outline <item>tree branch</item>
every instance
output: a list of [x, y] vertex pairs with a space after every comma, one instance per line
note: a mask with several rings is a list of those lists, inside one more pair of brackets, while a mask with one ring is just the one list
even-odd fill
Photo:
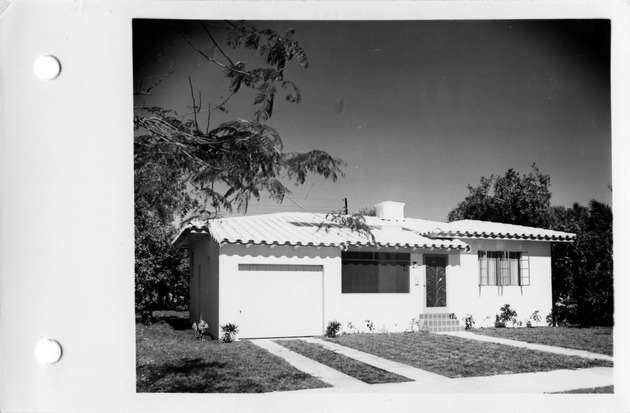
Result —
[[179, 33], [183, 40], [187, 42], [190, 46], [207, 60], [225, 69], [248, 76], [252, 75], [246, 71], [242, 71], [234, 68], [234, 66], [230, 66], [220, 62], [212, 58], [205, 53], [196, 46], [188, 39], [181, 33]]
[[[226, 98], [219, 104], [214, 107], [213, 110], [215, 109], [222, 108], [231, 98], [236, 92], [232, 91], [234, 92], [230, 92], [230, 93], [227, 98]], [[224, 109], [225, 111], [225, 108]]]
[[203, 21], [199, 21], [200, 24], [206, 33], [212, 41], [216, 47], [221, 53], [228, 61], [231, 65], [234, 65], [234, 63], [230, 58], [222, 49], [216, 41], [205, 25]]
[[193, 102], [193, 112], [195, 128], [198, 130], [199, 129], [198, 125], [197, 116], [197, 108], [195, 100], [194, 91], [194, 89], [192, 83], [191, 77], [189, 75], [188, 79], [190, 87], [192, 100]]
[[[134, 92], [134, 95], [150, 95], [150, 91], [158, 85], [164, 80], [169, 77], [174, 73], [174, 69], [171, 68], [168, 73], [163, 76], [159, 79], [151, 86], [145, 90], [141, 90], [142, 80], [138, 83], [138, 90]], [[145, 79], [149, 79], [150, 77], [149, 78], [145, 78]]]

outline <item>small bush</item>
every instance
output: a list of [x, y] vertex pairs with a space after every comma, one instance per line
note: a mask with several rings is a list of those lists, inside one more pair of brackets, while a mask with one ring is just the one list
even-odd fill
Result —
[[553, 309], [546, 317], [546, 322], [548, 326], [556, 326], [556, 323], [554, 314]]
[[365, 322], [367, 327], [370, 332], [374, 332], [375, 330], [373, 323], [373, 322], [368, 319], [366, 319]]
[[347, 325], [347, 327], [349, 334], [355, 334], [359, 332], [357, 327], [351, 322], [348, 322]]
[[415, 318], [412, 318], [412, 319], [408, 328], [406, 331], [409, 332], [420, 332], [424, 330], [424, 324], [423, 320]]
[[207, 330], [208, 326], [207, 322], [204, 321], [200, 315], [200, 321], [198, 325], [196, 322], [193, 323], [192, 328], [195, 333], [195, 336], [197, 340], [202, 340], [206, 330]]
[[505, 322], [500, 319], [499, 315], [496, 315], [495, 323], [494, 324], [495, 328], [505, 328], [506, 326]]
[[552, 310], [553, 315], [555, 315], [555, 325], [567, 325], [576, 324], [578, 317], [578, 303], [570, 296], [565, 297], [560, 297]]
[[329, 338], [333, 338], [337, 337], [339, 331], [342, 324], [334, 320], [329, 322], [327, 327], [326, 328], [325, 336]]
[[220, 338], [220, 341], [224, 343], [230, 343], [236, 340], [236, 336], [238, 333], [238, 326], [234, 324], [230, 323], [227, 323], [226, 325], [220, 326], [222, 334]]
[[510, 304], [506, 304], [500, 308], [501, 313], [496, 316], [495, 326], [496, 328], [497, 321], [503, 322], [504, 326], [508, 323], [512, 323], [512, 325], [516, 325], [518, 322], [517, 317], [517, 313], [514, 309], [510, 308]]
[[473, 324], [476, 324], [472, 315], [467, 315], [467, 316], [463, 318], [465, 325], [465, 330], [469, 330], [472, 329]]
[[539, 310], [536, 310], [530, 317], [531, 320], [535, 322], [539, 322], [541, 321], [541, 317], [539, 313]]
[[530, 316], [528, 321], [527, 319], [527, 327], [533, 327], [533, 322], [538, 323], [541, 321], [541, 317], [539, 313], [539, 310], [537, 310], [531, 315]]

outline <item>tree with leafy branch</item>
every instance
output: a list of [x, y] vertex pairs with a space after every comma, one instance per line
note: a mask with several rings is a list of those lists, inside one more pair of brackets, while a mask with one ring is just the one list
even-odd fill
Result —
[[[220, 47], [213, 33], [217, 28], [199, 21], [207, 40], [215, 45], [220, 54], [219, 58], [208, 55], [196, 42], [184, 33], [177, 33], [192, 50], [222, 71], [229, 84], [229, 95], [214, 107], [208, 106], [208, 122], [204, 129], [200, 123], [202, 113], [200, 93], [197, 100], [190, 78], [193, 113], [181, 116], [169, 108], [136, 106], [134, 120], [134, 167], [136, 246], [136, 309], [150, 316], [152, 311], [163, 306], [176, 285], [187, 283], [186, 265], [180, 252], [171, 250], [170, 242], [177, 230], [173, 222], [178, 219], [185, 223], [193, 219], [214, 219], [223, 212], [246, 211], [251, 198], [258, 199], [265, 193], [278, 204], [291, 193], [284, 182], [303, 184], [310, 173], [335, 181], [342, 173], [343, 161], [319, 150], [301, 153], [284, 152], [282, 139], [277, 131], [265, 123], [272, 117], [276, 96], [281, 92], [288, 103], [299, 103], [302, 98], [298, 87], [286, 77], [285, 68], [294, 61], [305, 70], [308, 66], [307, 54], [293, 37], [293, 29], [281, 34], [271, 30], [228, 22], [220, 29], [228, 32], [227, 44]], [[212, 111], [227, 113], [230, 98], [243, 89], [254, 91], [254, 116], [250, 120], [236, 119], [211, 126]], [[262, 66], [251, 68], [227, 53], [229, 47], [234, 54], [245, 49], [258, 53]], [[146, 95], [170, 77], [170, 71], [146, 89], [137, 81], [134, 94]]]
[[376, 208], [373, 206], [369, 207], [363, 207], [359, 209], [358, 214], [364, 216], [376, 216]]
[[531, 172], [523, 175], [511, 168], [502, 176], [493, 174], [489, 178], [481, 177], [479, 186], [475, 187], [468, 185], [469, 195], [448, 214], [448, 221], [471, 219], [537, 227], [542, 228], [549, 228], [552, 224], [550, 209], [551, 211], [550, 175], [542, 174], [534, 163]]
[[482, 176], [479, 187], [468, 186], [469, 195], [448, 214], [448, 220], [473, 219], [545, 228], [577, 234], [575, 243], [554, 243], [551, 247], [552, 269], [552, 289], [553, 307], [549, 318], [554, 325], [559, 323], [593, 325], [613, 325], [613, 320], [612, 210], [610, 206], [592, 199], [587, 207], [576, 203], [570, 208], [551, 206], [550, 176], [540, 172], [536, 166], [532, 164], [532, 171], [526, 175], [510, 169], [502, 176], [491, 175], [489, 179]]
[[576, 203], [570, 208], [554, 207], [553, 212], [556, 229], [576, 233], [576, 242], [568, 244], [552, 244], [552, 279], [554, 305], [551, 321], [556, 324], [614, 325], [614, 293], [612, 248], [613, 244], [613, 223], [612, 208], [607, 204], [592, 199], [586, 207]]

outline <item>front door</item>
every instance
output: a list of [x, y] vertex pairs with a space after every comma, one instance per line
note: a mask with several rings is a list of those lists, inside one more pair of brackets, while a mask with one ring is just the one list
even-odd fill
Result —
[[446, 286], [446, 277], [447, 255], [424, 255], [424, 264], [426, 268], [426, 280], [425, 284], [426, 290], [426, 308], [447, 307]]

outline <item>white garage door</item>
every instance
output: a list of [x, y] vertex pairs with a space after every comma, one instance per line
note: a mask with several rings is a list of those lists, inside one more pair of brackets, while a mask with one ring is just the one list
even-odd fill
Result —
[[237, 305], [240, 320], [239, 329], [239, 337], [243, 338], [252, 337], [283, 337], [321, 335], [323, 331], [322, 320], [323, 315], [322, 302], [322, 295], [323, 269], [321, 265], [280, 265], [258, 264], [240, 264], [237, 279], [238, 291], [247, 292], [239, 295]]

